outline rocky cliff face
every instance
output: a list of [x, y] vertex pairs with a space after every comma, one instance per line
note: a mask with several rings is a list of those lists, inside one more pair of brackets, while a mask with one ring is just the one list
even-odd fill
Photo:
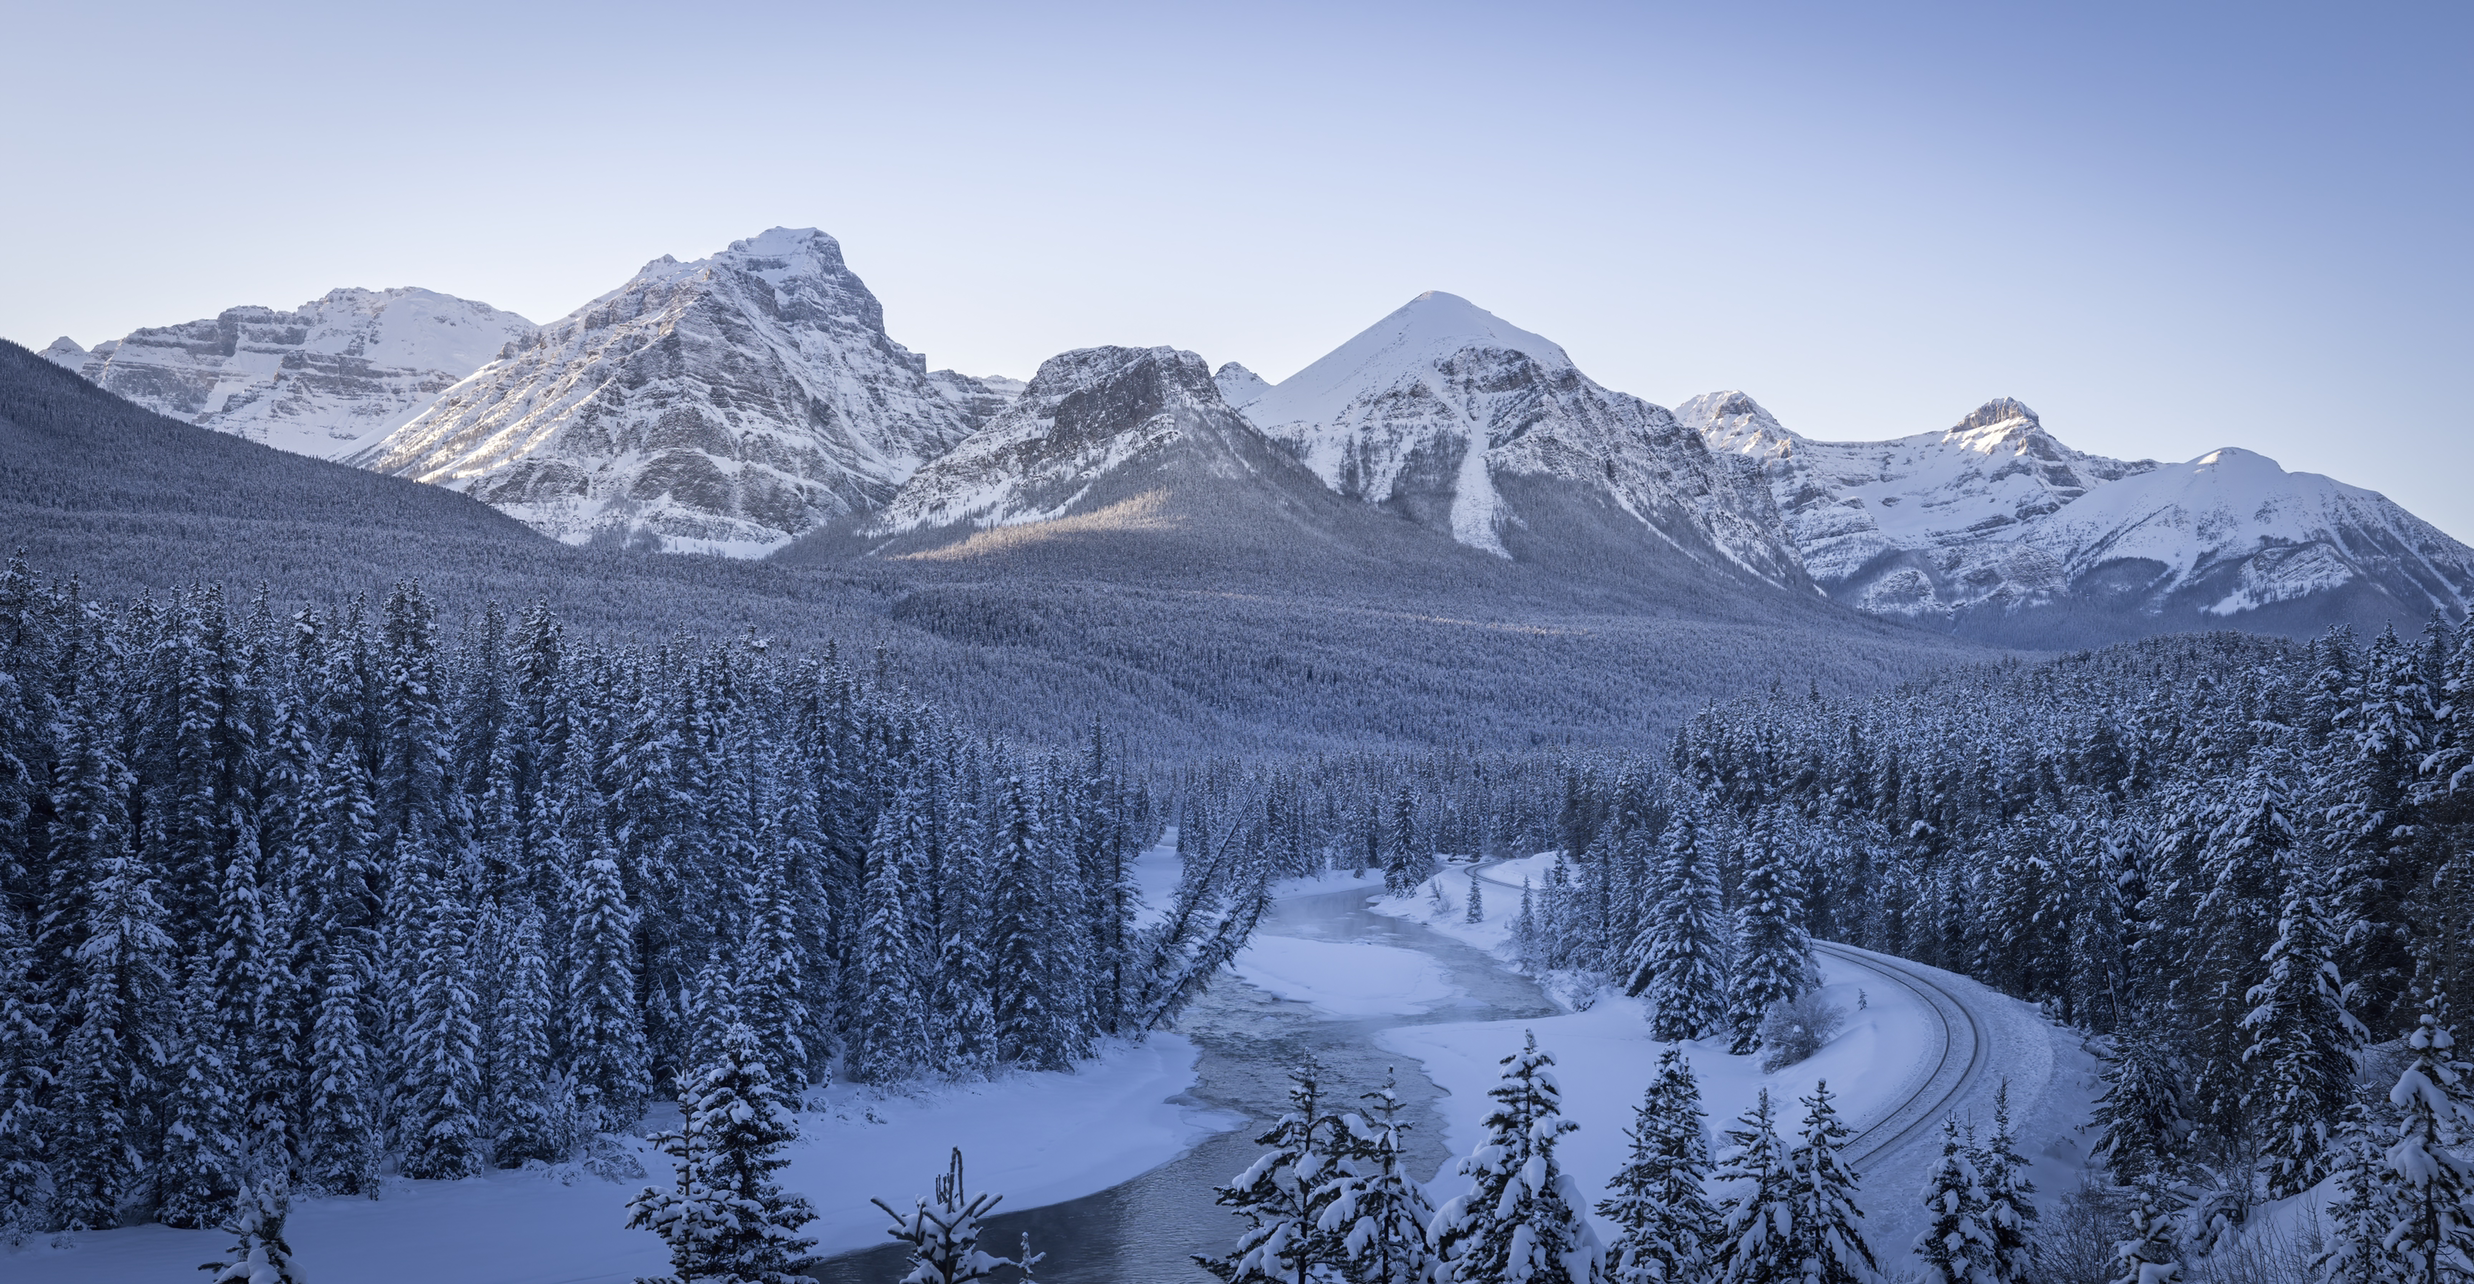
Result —
[[624, 285], [556, 322], [439, 398], [433, 408], [357, 458], [365, 467], [459, 488], [565, 541], [612, 540], [671, 550], [759, 556], [824, 521], [880, 506], [924, 462], [941, 454], [1004, 406], [1004, 387], [939, 371], [886, 335], [880, 303], [848, 268], [834, 239], [816, 230], [775, 229], [694, 263], [655, 260]]
[[917, 472], [884, 508], [857, 528], [864, 538], [881, 539], [922, 531], [973, 530], [1052, 522], [1131, 502], [1121, 515], [1130, 521], [1165, 521], [1166, 489], [1244, 487], [1268, 469], [1284, 477], [1298, 471], [1225, 402], [1202, 358], [1176, 349], [1103, 347], [1069, 352], [1047, 360], [1016, 400], [987, 426]]
[[1285, 444], [1335, 490], [1399, 513], [1469, 546], [1504, 556], [1568, 554], [1574, 540], [1586, 538], [1597, 557], [1683, 558], [1742, 571], [1781, 587], [1808, 583], [1760, 475], [1741, 460], [1713, 455], [1700, 437], [1659, 406], [1601, 387], [1579, 372], [1560, 347], [1446, 293], [1424, 294], [1293, 377], [1246, 401], [1243, 412], [1268, 435]]
[[2147, 629], [2241, 625], [2299, 631], [2337, 621], [2463, 610], [2474, 594], [2474, 552], [2380, 496], [2312, 474], [2289, 473], [2254, 452], [2228, 449], [2179, 465], [2109, 459], [2073, 450], [2047, 433], [2032, 410], [2010, 398], [1988, 402], [1948, 430], [1870, 443], [1820, 442], [1792, 433], [1744, 393], [1727, 391], [1694, 398], [1677, 411], [1714, 449], [1758, 461], [1808, 571], [1834, 598], [1878, 614], [2009, 637], [2057, 614], [2093, 623], [2091, 639]]
[[140, 330], [84, 353], [64, 337], [43, 354], [123, 397], [164, 415], [296, 452], [326, 458], [348, 457], [415, 417], [448, 388], [532, 333], [531, 321], [480, 303], [413, 287], [383, 290], [339, 289], [288, 312], [262, 307], [234, 307], [211, 319]]

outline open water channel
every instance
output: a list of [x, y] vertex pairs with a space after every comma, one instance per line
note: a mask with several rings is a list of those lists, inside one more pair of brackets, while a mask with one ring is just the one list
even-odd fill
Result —
[[[1409, 1151], [1418, 1172], [1434, 1172], [1447, 1158], [1433, 1104], [1440, 1092], [1415, 1064], [1378, 1049], [1375, 1038], [1387, 1029], [1426, 1023], [1537, 1018], [1557, 1011], [1528, 979], [1506, 971], [1486, 954], [1421, 925], [1368, 911], [1369, 891], [1358, 889], [1293, 896], [1276, 902], [1258, 933], [1331, 941], [1364, 941], [1422, 952], [1442, 965], [1463, 997], [1419, 1015], [1340, 1019], [1318, 1015], [1306, 1003], [1279, 1000], [1227, 973], [1218, 977], [1175, 1027], [1200, 1048], [1192, 1104], [1247, 1117], [1246, 1125], [1205, 1139], [1180, 1157], [1109, 1189], [1051, 1206], [999, 1213], [990, 1218], [982, 1249], [1010, 1257], [1027, 1231], [1033, 1251], [1047, 1254], [1035, 1272], [1042, 1284], [1162, 1284], [1210, 1280], [1189, 1255], [1226, 1252], [1242, 1223], [1215, 1202], [1214, 1188], [1243, 1171], [1260, 1153], [1252, 1138], [1287, 1109], [1288, 1073], [1307, 1055], [1322, 1065], [1328, 1099], [1341, 1109], [1356, 1109], [1355, 1093], [1376, 1087], [1395, 1069], [1412, 1128]], [[813, 1273], [827, 1284], [896, 1284], [907, 1268], [905, 1249], [889, 1241], [885, 1247], [831, 1257]]]

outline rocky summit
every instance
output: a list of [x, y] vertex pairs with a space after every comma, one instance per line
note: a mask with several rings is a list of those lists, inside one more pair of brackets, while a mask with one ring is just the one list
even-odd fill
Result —
[[338, 459], [358, 452], [425, 410], [442, 392], [532, 333], [534, 325], [524, 317], [480, 303], [418, 288], [337, 289], [290, 312], [255, 306], [227, 309], [211, 319], [139, 330], [86, 351], [64, 336], [42, 355], [156, 413], [302, 454]]
[[777, 228], [696, 262], [656, 259], [623, 285], [548, 326], [358, 458], [365, 467], [461, 489], [566, 542], [613, 541], [666, 550], [759, 555], [836, 516], [878, 508], [924, 462], [945, 452], [1006, 402], [1005, 388], [927, 371], [925, 361], [887, 336], [881, 305], [844, 262], [838, 242], [820, 231]]

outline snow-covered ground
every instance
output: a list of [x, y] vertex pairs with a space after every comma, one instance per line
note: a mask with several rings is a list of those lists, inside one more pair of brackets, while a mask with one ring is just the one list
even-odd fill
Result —
[[[1801, 1127], [1803, 1098], [1827, 1080], [1842, 1118], [1857, 1132], [1898, 1118], [1877, 1135], [1856, 1139], [1869, 1236], [1885, 1267], [1896, 1273], [1921, 1225], [1920, 1201], [1940, 1140], [1933, 1125], [1884, 1145], [1917, 1111], [1907, 1104], [1920, 1092], [1953, 1093], [1941, 1108], [1989, 1129], [1994, 1092], [2007, 1081], [2022, 1150], [2047, 1207], [2079, 1185], [2087, 1144], [2077, 1127], [2087, 1119], [2096, 1088], [2094, 1063], [2074, 1033], [2051, 1025], [2032, 1008], [1954, 974], [1831, 946], [1820, 958], [1826, 998], [1846, 1011], [1848, 1022], [1823, 1050], [1805, 1062], [1765, 1075], [1754, 1056], [1728, 1056], [1723, 1039], [1686, 1044], [1714, 1142], [1768, 1088], [1785, 1133]], [[1651, 1037], [1645, 1004], [1610, 989], [1581, 997], [1587, 1007], [1543, 1020], [1410, 1025], [1380, 1035], [1381, 1046], [1414, 1059], [1447, 1095], [1438, 1105], [1449, 1149], [1463, 1154], [1477, 1141], [1502, 1059], [1531, 1031], [1557, 1060], [1566, 1114], [1583, 1125], [1562, 1146], [1565, 1163], [1593, 1199], [1623, 1160], [1624, 1138], [1663, 1047]], [[1482, 922], [1466, 921], [1471, 869], [1450, 866], [1411, 897], [1377, 899], [1373, 911], [1415, 921], [1509, 960], [1510, 925], [1518, 911], [1521, 880], [1543, 886], [1552, 853], [1484, 867]], [[1943, 1020], [1910, 983], [1937, 990], [1966, 1011], [1955, 1055], [1973, 1066], [1952, 1091], [1943, 1063]], [[1467, 1189], [1448, 1163], [1429, 1186], [1438, 1203]]]
[[[1201, 1138], [1239, 1121], [1171, 1103], [1194, 1082], [1195, 1048], [1176, 1035], [1159, 1035], [1138, 1046], [1119, 1046], [1071, 1073], [1025, 1073], [986, 1083], [943, 1085], [900, 1096], [842, 1087], [811, 1097], [822, 1108], [804, 1112], [781, 1184], [813, 1201], [820, 1216], [809, 1228], [827, 1253], [884, 1243], [885, 1218], [867, 1202], [877, 1196], [899, 1208], [929, 1192], [953, 1145], [963, 1146], [973, 1187], [1004, 1192], [1007, 1207], [1031, 1207], [1103, 1190], [1173, 1158]], [[320, 1198], [297, 1202], [287, 1231], [299, 1265], [318, 1284], [419, 1284], [450, 1278], [469, 1284], [618, 1284], [667, 1271], [667, 1257], [654, 1235], [625, 1229], [625, 1202], [644, 1182], [613, 1183], [584, 1175], [565, 1185], [549, 1175], [515, 1172], [459, 1182], [391, 1182], [381, 1200]], [[195, 1268], [230, 1246], [228, 1234], [148, 1225], [80, 1235], [64, 1250], [41, 1240], [0, 1255], [0, 1276], [16, 1284], [140, 1284], [201, 1279]], [[641, 1158], [655, 1181], [666, 1174], [668, 1159], [647, 1149]]]
[[[901, 1094], [842, 1085], [810, 1094], [781, 1184], [808, 1197], [820, 1214], [808, 1230], [827, 1254], [886, 1243], [884, 1217], [867, 1202], [877, 1196], [900, 1209], [930, 1190], [952, 1146], [962, 1146], [973, 1188], [1003, 1192], [1007, 1208], [1033, 1207], [1104, 1190], [1174, 1158], [1205, 1137], [1243, 1120], [1174, 1102], [1194, 1084], [1197, 1049], [1180, 1035], [1160, 1034], [1139, 1045], [1115, 1045], [1070, 1073], [1017, 1073], [991, 1082], [929, 1085]], [[420, 1284], [447, 1277], [468, 1284], [621, 1284], [668, 1269], [662, 1246], [649, 1232], [625, 1230], [625, 1202], [645, 1181], [609, 1182], [588, 1175], [499, 1172], [464, 1182], [389, 1181], [381, 1200], [308, 1198], [296, 1203], [287, 1230], [298, 1264], [318, 1284]], [[76, 1235], [65, 1248], [43, 1240], [0, 1253], [0, 1278], [15, 1284], [142, 1284], [200, 1279], [197, 1264], [218, 1258], [231, 1242], [228, 1234], [148, 1225]], [[1172, 845], [1147, 853], [1135, 870], [1145, 894], [1164, 900], [1176, 882]], [[668, 1158], [635, 1143], [650, 1181], [666, 1177]]]

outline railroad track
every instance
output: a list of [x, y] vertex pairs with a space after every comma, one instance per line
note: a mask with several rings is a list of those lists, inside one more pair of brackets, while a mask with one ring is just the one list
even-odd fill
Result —
[[[1901, 960], [1833, 942], [1814, 940], [1814, 952], [1884, 975], [1914, 994], [1939, 1032], [1939, 1048], [1933, 1069], [1911, 1096], [1850, 1138], [1843, 1152], [1851, 1163], [1861, 1163], [1897, 1148], [1938, 1126], [1954, 1105], [1981, 1078], [1989, 1050], [1980, 1024], [1969, 1008], [1929, 976]], [[1482, 867], [1472, 872], [1485, 880], [1518, 892], [1521, 886], [1493, 876]]]

